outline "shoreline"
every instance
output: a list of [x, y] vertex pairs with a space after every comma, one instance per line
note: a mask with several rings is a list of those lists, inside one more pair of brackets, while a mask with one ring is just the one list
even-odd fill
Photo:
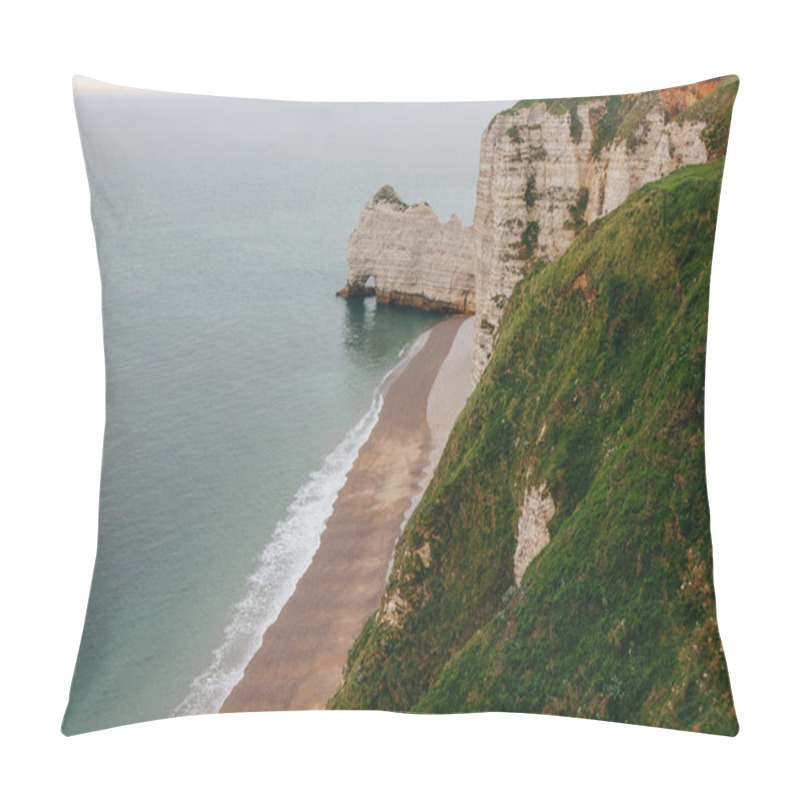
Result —
[[398, 539], [407, 519], [427, 486], [450, 431], [469, 394], [472, 317], [452, 317], [433, 325], [423, 346], [383, 388], [383, 406], [376, 424], [360, 451], [337, 498], [313, 560], [273, 624], [264, 633], [260, 647], [246, 667], [244, 675], [224, 700], [219, 713], [270, 710], [306, 710], [323, 708], [340, 684], [347, 654], [368, 619], [378, 607]]

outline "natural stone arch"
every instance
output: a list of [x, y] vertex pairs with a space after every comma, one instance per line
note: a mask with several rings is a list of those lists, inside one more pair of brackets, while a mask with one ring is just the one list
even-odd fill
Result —
[[362, 209], [357, 227], [350, 237], [348, 249], [349, 271], [347, 285], [336, 294], [345, 297], [376, 296], [378, 303], [404, 305], [450, 313], [473, 313], [475, 293], [474, 255], [472, 245], [472, 227], [463, 227], [456, 214], [443, 224], [428, 204], [423, 202], [411, 206], [401, 200], [393, 188], [387, 185], [380, 189]]

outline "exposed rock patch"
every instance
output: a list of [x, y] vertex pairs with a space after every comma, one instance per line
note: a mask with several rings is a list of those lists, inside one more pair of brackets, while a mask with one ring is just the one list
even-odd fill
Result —
[[539, 486], [531, 486], [525, 496], [517, 528], [517, 543], [514, 559], [514, 579], [516, 586], [520, 587], [522, 578], [528, 566], [532, 561], [550, 541], [550, 536], [547, 524], [555, 513], [555, 505], [547, 490], [547, 486], [543, 483]]
[[697, 101], [716, 89], [721, 85], [721, 78], [715, 78], [697, 83], [666, 89], [659, 92], [667, 119], [671, 119]]
[[379, 611], [378, 618], [393, 627], [398, 627], [402, 622], [402, 620], [409, 607], [407, 601], [400, 595], [399, 591], [394, 591], [385, 601], [382, 608]]
[[587, 302], [591, 302], [595, 296], [595, 292], [591, 285], [589, 278], [585, 271], [579, 274], [575, 277], [570, 285], [569, 290], [570, 293], [578, 289], [582, 291]]

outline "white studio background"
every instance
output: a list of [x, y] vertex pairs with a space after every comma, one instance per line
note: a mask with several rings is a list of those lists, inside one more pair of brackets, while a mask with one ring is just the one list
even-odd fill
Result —
[[[798, 475], [796, 408], [798, 257], [793, 247], [797, 191], [794, 145], [797, 117], [790, 81], [797, 77], [792, 25], [784, 4], [767, 0], [738, 15], [731, 4], [675, 1], [669, 4], [496, 2], [476, 4], [416, 0], [324, 3], [89, 2], [15, 4], [1, 13], [0, 56], [3, 60], [2, 195], [0, 322], [2, 326], [2, 611], [5, 744], [0, 784], [6, 797], [265, 796], [493, 796], [694, 797], [745, 791], [768, 797], [795, 791], [794, 752], [796, 637], [794, 589], [800, 527], [792, 503]], [[644, 91], [736, 72], [740, 78], [723, 189], [712, 280], [707, 389], [707, 451], [718, 612], [742, 732], [734, 739], [549, 717], [498, 714], [434, 718], [354, 712], [259, 714], [166, 720], [65, 739], [59, 731], [82, 627], [95, 552], [104, 401], [100, 289], [86, 181], [70, 93], [74, 72], [112, 83], [162, 90], [297, 100], [460, 100], [566, 96]]]

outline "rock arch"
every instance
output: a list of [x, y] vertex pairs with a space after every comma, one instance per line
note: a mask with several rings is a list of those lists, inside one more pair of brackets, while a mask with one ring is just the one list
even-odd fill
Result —
[[349, 271], [347, 285], [336, 294], [345, 297], [362, 297], [375, 295], [379, 303], [406, 305], [449, 313], [473, 313], [475, 303], [475, 274], [471, 227], [464, 227], [455, 214], [444, 224], [426, 202], [410, 205], [402, 201], [392, 187], [387, 185], [381, 188], [362, 209], [358, 225], [350, 237], [348, 248]]

